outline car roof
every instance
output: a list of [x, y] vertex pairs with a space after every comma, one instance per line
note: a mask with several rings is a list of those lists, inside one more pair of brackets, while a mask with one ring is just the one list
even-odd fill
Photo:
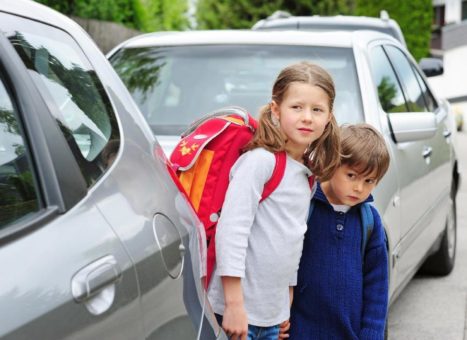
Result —
[[299, 26], [313, 23], [320, 24], [324, 24], [340, 26], [344, 26], [348, 25], [351, 26], [371, 27], [380, 28], [387, 27], [391, 22], [394, 23], [394, 19], [384, 19], [372, 17], [358, 16], [347, 16], [343, 15], [331, 16], [323, 16], [315, 15], [313, 16], [291, 16], [286, 18], [268, 19], [261, 20], [253, 26], [256, 28], [263, 26], [269, 27], [291, 25], [295, 24]]
[[241, 44], [264, 45], [289, 45], [312, 46], [341, 47], [351, 47], [354, 45], [353, 40], [357, 36], [360, 41], [390, 36], [372, 31], [343, 31], [321, 32], [297, 31], [293, 30], [289, 31], [278, 31], [273, 34], [269, 31], [235, 30], [209, 30], [207, 31], [194, 31], [153, 33], [141, 35], [130, 39], [117, 46], [108, 55], [112, 55], [115, 51], [121, 48], [133, 48], [157, 46], [213, 45], [232, 45]]
[[378, 30], [389, 34], [396, 38], [404, 45], [406, 44], [403, 34], [397, 22], [389, 17], [381, 18], [361, 16], [349, 16], [345, 15], [329, 16], [323, 16], [315, 15], [313, 16], [292, 16], [273, 18], [268, 18], [259, 21], [251, 28], [255, 30], [287, 29], [306, 30], [314, 29], [325, 31], [326, 29], [333, 30]]

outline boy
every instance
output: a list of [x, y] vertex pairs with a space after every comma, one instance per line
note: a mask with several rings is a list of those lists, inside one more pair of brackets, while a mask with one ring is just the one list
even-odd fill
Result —
[[[370, 124], [358, 124], [341, 127], [341, 145], [342, 149], [341, 166], [337, 169], [332, 178], [318, 186], [314, 199], [314, 206], [309, 219], [298, 274], [298, 283], [295, 288], [290, 321], [290, 339], [384, 339], [384, 335], [388, 304], [388, 259], [385, 234], [380, 217], [376, 209], [371, 207], [374, 228], [366, 239], [366, 245], [362, 259], [362, 229], [361, 204], [373, 201], [371, 192], [387, 171], [390, 159], [384, 139]], [[281, 337], [288, 336], [282, 332]]]

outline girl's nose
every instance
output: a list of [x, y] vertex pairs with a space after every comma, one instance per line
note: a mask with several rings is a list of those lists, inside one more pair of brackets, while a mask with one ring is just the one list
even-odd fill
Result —
[[305, 109], [303, 112], [303, 120], [306, 121], [311, 121], [312, 119], [313, 113], [311, 109]]

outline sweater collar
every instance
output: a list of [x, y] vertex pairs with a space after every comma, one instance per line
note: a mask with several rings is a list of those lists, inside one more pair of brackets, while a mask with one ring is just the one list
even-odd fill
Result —
[[[317, 182], [317, 186], [316, 191], [313, 198], [324, 202], [328, 204], [330, 204], [327, 198], [322, 190], [320, 182]], [[372, 195], [370, 194], [368, 198], [364, 201], [362, 203], [356, 204], [359, 205], [365, 203], [373, 202], [374, 200]]]

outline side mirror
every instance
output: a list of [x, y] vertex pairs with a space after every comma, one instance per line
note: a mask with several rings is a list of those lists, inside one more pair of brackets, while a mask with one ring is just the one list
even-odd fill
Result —
[[444, 70], [443, 60], [436, 58], [422, 58], [419, 63], [419, 66], [426, 76], [429, 77], [435, 76], [443, 74]]
[[397, 143], [414, 141], [428, 139], [435, 136], [437, 129], [436, 117], [434, 113], [430, 112], [403, 112], [401, 113], [389, 113], [388, 116], [389, 122], [392, 129], [393, 137], [394, 141]]

